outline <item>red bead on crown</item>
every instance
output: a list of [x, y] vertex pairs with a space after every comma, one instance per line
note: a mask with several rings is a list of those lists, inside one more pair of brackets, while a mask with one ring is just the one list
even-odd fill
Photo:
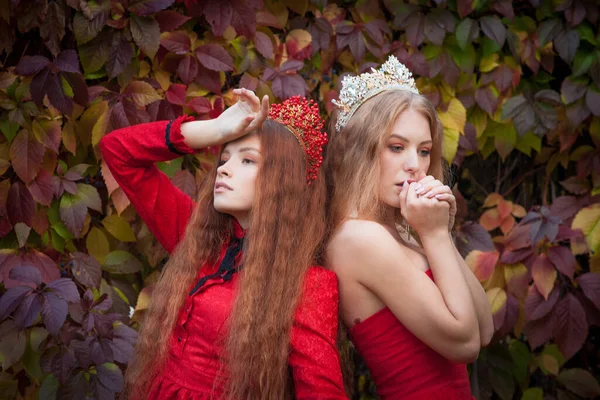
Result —
[[307, 162], [307, 180], [309, 185], [317, 178], [319, 169], [323, 161], [322, 152], [322, 148], [327, 142], [327, 134], [322, 131], [324, 124], [319, 114], [318, 105], [313, 101], [300, 96], [294, 96], [278, 104], [273, 104], [270, 109], [269, 118], [286, 126], [299, 142], [305, 151]]

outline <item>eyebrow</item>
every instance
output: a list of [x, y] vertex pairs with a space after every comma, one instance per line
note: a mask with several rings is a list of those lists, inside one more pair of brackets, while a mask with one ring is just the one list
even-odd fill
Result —
[[[243, 152], [253, 151], [259, 154], [261, 154], [259, 150], [257, 148], [251, 147], [243, 147], [238, 150], [238, 152], [242, 153]], [[229, 150], [225, 150], [221, 153], [224, 154], [230, 154], [230, 152]]]
[[[398, 134], [392, 134], [391, 137], [395, 137], [400, 139], [406, 142], [410, 142], [411, 141], [407, 138]], [[432, 142], [432, 140], [425, 140], [420, 143], [420, 145], [427, 144], [431, 144]]]

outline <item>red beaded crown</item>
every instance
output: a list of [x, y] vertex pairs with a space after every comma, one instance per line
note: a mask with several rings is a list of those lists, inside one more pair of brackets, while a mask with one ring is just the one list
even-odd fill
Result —
[[317, 178], [319, 168], [323, 162], [322, 152], [322, 148], [327, 142], [327, 134], [322, 131], [324, 124], [319, 114], [318, 105], [313, 101], [300, 96], [294, 96], [278, 104], [272, 104], [269, 114], [269, 118], [282, 124], [294, 135], [304, 150], [306, 155], [307, 165], [307, 180], [309, 184]]

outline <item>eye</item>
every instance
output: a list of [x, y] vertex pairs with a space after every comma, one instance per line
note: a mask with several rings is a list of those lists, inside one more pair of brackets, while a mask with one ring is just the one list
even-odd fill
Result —
[[421, 150], [420, 151], [420, 155], [424, 157], [428, 157], [431, 153], [429, 149], [423, 149]]
[[391, 151], [395, 152], [399, 152], [403, 150], [403, 146], [401, 145], [390, 145], [389, 147]]
[[242, 164], [254, 164], [255, 162], [254, 160], [247, 158], [245, 158], [242, 160]]
[[221, 159], [220, 161], [219, 159], [218, 165], [219, 167], [225, 164], [228, 160]]

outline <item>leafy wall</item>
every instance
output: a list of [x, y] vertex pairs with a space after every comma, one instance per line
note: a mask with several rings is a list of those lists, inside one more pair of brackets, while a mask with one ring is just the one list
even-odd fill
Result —
[[[122, 373], [130, 356], [138, 324], [151, 294], [151, 285], [167, 255], [141, 221], [103, 163], [97, 144], [112, 129], [189, 113], [201, 118], [213, 118], [234, 101], [231, 90], [242, 85], [277, 101], [299, 93], [319, 99], [324, 116], [330, 112], [342, 74], [364, 72], [394, 54], [416, 74], [420, 90], [437, 106], [445, 129], [444, 157], [452, 164], [460, 208], [457, 223], [459, 247], [487, 291], [494, 312], [495, 340], [470, 367], [473, 391], [478, 399], [573, 399], [598, 397], [600, 314], [600, 62], [599, 8], [593, 0], [328, 1], [324, 0], [129, 0], [8, 0], [0, 3], [0, 346], [0, 398], [112, 398], [122, 387]], [[176, 185], [192, 196], [214, 154], [214, 148], [159, 165]], [[373, 387], [359, 362], [356, 397], [372, 399]]]

